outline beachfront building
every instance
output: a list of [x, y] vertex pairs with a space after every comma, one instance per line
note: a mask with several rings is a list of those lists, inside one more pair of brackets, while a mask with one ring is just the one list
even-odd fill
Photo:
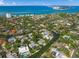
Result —
[[6, 13], [6, 18], [11, 18], [11, 14], [10, 13]]

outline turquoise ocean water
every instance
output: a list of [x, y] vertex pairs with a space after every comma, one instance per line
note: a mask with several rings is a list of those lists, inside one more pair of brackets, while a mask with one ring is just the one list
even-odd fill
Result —
[[[0, 15], [7, 13], [10, 13], [14, 15], [20, 15], [24, 14], [22, 15], [27, 14], [53, 14], [62, 12], [67, 13], [75, 13], [79, 12], [79, 6], [59, 6], [60, 8], [64, 8], [62, 9], [57, 9], [54, 7], [52, 7], [48, 6], [50, 7], [46, 6], [0, 6]], [[66, 10], [66, 8], [67, 8], [67, 9]]]

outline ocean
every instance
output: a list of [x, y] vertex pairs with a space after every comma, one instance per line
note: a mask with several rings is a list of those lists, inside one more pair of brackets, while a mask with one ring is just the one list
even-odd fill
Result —
[[63, 13], [78, 13], [79, 11], [79, 6], [0, 6], [0, 15], [4, 15], [5, 13], [9, 13], [13, 15], [20, 15], [33, 14], [50, 14]]

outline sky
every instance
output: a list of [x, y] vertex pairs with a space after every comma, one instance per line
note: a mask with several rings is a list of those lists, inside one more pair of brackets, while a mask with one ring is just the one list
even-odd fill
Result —
[[0, 6], [9, 5], [9, 6], [13, 5], [17, 6], [15, 5], [74, 5], [79, 6], [79, 0], [0, 0]]

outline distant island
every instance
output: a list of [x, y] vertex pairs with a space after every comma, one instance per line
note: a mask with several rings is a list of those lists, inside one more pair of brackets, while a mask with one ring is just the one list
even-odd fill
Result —
[[51, 8], [58, 10], [65, 10], [70, 9], [70, 6], [64, 6], [66, 7], [62, 6], [54, 6]]

